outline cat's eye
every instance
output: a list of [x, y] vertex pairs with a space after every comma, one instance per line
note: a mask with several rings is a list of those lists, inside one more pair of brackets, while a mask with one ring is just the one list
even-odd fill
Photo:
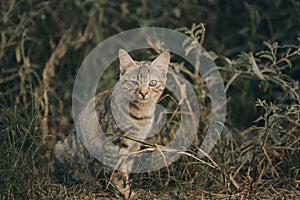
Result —
[[124, 82], [127, 87], [131, 88], [135, 88], [139, 87], [139, 82], [134, 80], [128, 80]]
[[152, 80], [148, 83], [150, 84], [148, 85], [152, 87], [157, 85], [157, 81], [156, 80]]
[[139, 86], [139, 82], [137, 81], [132, 80], [131, 82], [130, 80], [131, 85], [137, 87]]

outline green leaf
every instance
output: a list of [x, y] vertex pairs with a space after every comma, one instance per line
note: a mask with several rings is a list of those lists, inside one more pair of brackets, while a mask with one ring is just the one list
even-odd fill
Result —
[[270, 130], [270, 135], [273, 140], [276, 144], [281, 144], [281, 141], [280, 134], [277, 127], [272, 127]]
[[255, 74], [256, 74], [259, 79], [264, 80], [265, 80], [265, 79], [259, 68], [256, 63], [256, 62], [252, 53], [250, 53], [250, 61], [252, 65], [252, 69]]

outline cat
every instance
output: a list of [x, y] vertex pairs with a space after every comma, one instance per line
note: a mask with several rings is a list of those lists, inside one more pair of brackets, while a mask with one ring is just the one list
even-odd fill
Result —
[[[87, 145], [93, 149], [104, 151], [102, 155], [108, 165], [111, 166], [118, 164], [120, 159], [127, 159], [115, 154], [119, 152], [125, 155], [140, 150], [142, 144], [129, 138], [132, 137], [144, 140], [152, 129], [156, 104], [163, 92], [166, 86], [167, 74], [170, 62], [170, 52], [162, 52], [153, 62], [147, 61], [134, 61], [124, 49], [119, 50], [120, 73], [119, 80], [113, 90], [108, 90], [100, 93], [93, 98], [86, 106], [81, 113], [75, 130], [62, 141], [58, 141], [54, 150], [54, 154], [58, 163], [59, 169], [68, 170], [73, 169], [84, 170], [84, 166], [94, 163], [94, 167], [101, 163], [86, 149]], [[129, 198], [131, 194], [130, 188], [129, 175], [130, 170], [134, 161], [129, 161], [125, 164], [118, 168], [120, 171], [113, 170], [111, 177], [111, 181], [118, 194], [124, 198]], [[97, 137], [100, 135], [105, 135], [110, 142], [106, 143], [102, 141], [103, 137]], [[94, 124], [95, 119], [91, 113], [95, 107], [97, 118]], [[101, 129], [95, 128], [97, 124], [100, 125]], [[98, 173], [96, 168], [93, 173]], [[95, 140], [96, 137], [99, 141]]]

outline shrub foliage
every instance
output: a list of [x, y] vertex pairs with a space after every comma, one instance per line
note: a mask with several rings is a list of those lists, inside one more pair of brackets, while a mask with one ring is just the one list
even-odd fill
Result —
[[[228, 111], [223, 133], [213, 151], [203, 159], [198, 159], [197, 154], [201, 141], [210, 121], [210, 96], [201, 77], [195, 76], [186, 63], [178, 61], [181, 73], [188, 77], [196, 91], [201, 107], [201, 118], [198, 139], [182, 157], [169, 167], [150, 174], [134, 174], [134, 188], [139, 191], [136, 198], [187, 199], [205, 197], [215, 199], [234, 197], [278, 198], [299, 197], [300, 171], [300, 99], [299, 95], [300, 65], [300, 44], [299, 31], [300, 4], [297, 0], [280, 1], [227, 1], [220, 0], [194, 1], [157, 1], [138, 1], [124, 2], [104, 0], [46, 1], [30, 0], [14, 1], [2, 1], [0, 8], [0, 41], [0, 137], [0, 197], [4, 199], [69, 198], [103, 198], [109, 195], [93, 186], [78, 183], [70, 186], [57, 183], [52, 174], [53, 158], [52, 149], [57, 139], [65, 137], [72, 124], [71, 111], [72, 86], [77, 70], [84, 58], [94, 46], [112, 35], [128, 29], [145, 26], [160, 26], [180, 31], [188, 35], [207, 49], [219, 68], [226, 88]], [[117, 75], [111, 67], [102, 81], [108, 88], [113, 85]], [[141, 184], [145, 190], [139, 190]], [[164, 188], [169, 188], [163, 192], [159, 192]]]

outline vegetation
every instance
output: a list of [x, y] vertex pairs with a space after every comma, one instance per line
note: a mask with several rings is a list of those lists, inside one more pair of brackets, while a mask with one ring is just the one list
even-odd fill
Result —
[[[155, 26], [178, 30], [192, 37], [209, 51], [220, 71], [226, 88], [228, 112], [222, 135], [212, 152], [203, 159], [196, 158], [200, 142], [196, 141], [180, 159], [168, 167], [152, 173], [133, 175], [133, 185], [136, 195], [133, 199], [277, 199], [300, 198], [300, 95], [299, 91], [300, 69], [300, 4], [297, 0], [259, 1], [196, 0], [140, 1], [81, 0], [67, 1], [10, 0], [0, 2], [0, 29], [1, 33], [0, 64], [0, 199], [108, 199], [113, 194], [101, 190], [95, 185], [89, 185], [82, 183], [59, 183], [53, 174], [53, 157], [52, 150], [57, 140], [65, 137], [72, 126], [71, 107], [72, 86], [78, 69], [86, 55], [98, 44], [114, 34], [133, 28], [147, 26]], [[202, 92], [197, 93], [201, 107], [201, 117], [198, 140], [201, 141], [210, 121], [210, 96], [201, 77], [195, 77], [185, 62], [180, 71], [191, 80], [191, 84]], [[118, 75], [112, 67], [105, 75], [102, 81], [109, 89]]]

